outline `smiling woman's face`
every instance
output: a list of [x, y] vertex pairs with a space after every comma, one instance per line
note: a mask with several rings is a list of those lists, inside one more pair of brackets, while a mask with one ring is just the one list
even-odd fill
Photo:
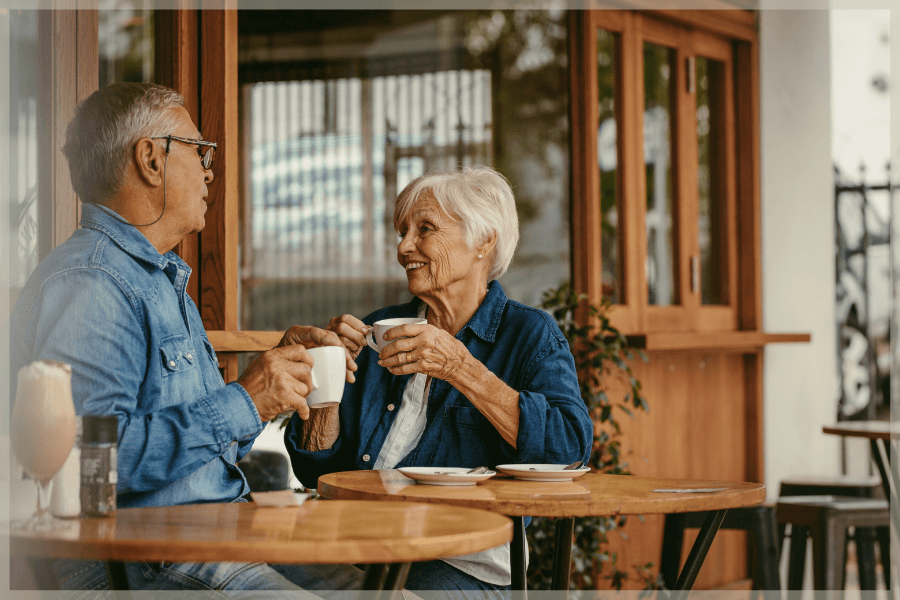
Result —
[[477, 269], [477, 249], [471, 249], [466, 245], [462, 225], [445, 213], [433, 199], [424, 196], [416, 204], [405, 219], [399, 223], [399, 242], [397, 255], [398, 261], [406, 270], [409, 292], [417, 296], [440, 296], [446, 294], [459, 294], [467, 289], [482, 290], [486, 283], [483, 269]]

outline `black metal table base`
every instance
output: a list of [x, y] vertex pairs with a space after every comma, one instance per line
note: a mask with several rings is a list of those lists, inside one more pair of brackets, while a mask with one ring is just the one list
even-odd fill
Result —
[[891, 520], [896, 531], [900, 532], [900, 507], [897, 495], [894, 490], [900, 493], [900, 481], [896, 469], [891, 468], [891, 446], [888, 440], [871, 439], [870, 442], [872, 456], [880, 475], [886, 499], [889, 501]]
[[[723, 510], [708, 511], [669, 600], [681, 600], [692, 588], [701, 567], [727, 512]], [[574, 518], [561, 518], [557, 520], [552, 585], [553, 590], [568, 590], [574, 525]], [[525, 572], [525, 531], [523, 517], [512, 517], [514, 528], [511, 552], [512, 591], [527, 591]]]

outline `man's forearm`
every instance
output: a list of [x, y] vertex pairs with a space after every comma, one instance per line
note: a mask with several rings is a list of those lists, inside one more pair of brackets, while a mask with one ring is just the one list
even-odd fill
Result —
[[313, 452], [330, 449], [337, 438], [339, 431], [339, 405], [311, 409], [309, 419], [303, 422], [299, 437], [301, 450]]

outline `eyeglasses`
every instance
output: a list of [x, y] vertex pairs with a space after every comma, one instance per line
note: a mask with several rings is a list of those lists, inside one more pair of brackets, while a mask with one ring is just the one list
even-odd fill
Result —
[[[201, 159], [201, 163], [204, 169], [209, 170], [213, 162], [217, 145], [216, 143], [203, 140], [183, 138], [177, 136], [170, 135], [166, 136], [156, 136], [149, 139], [167, 139], [166, 154], [168, 154], [171, 141], [173, 140], [188, 144], [198, 145], [197, 151]], [[207, 151], [201, 152], [204, 146], [208, 147]]]

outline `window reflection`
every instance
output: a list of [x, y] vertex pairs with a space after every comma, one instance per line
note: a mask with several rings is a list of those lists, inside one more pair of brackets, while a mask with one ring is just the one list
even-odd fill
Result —
[[362, 317], [378, 307], [409, 301], [405, 272], [396, 262], [397, 237], [392, 224], [395, 197], [410, 180], [423, 173], [483, 163], [494, 166], [510, 180], [517, 197], [522, 238], [511, 268], [501, 281], [512, 298], [536, 305], [543, 290], [568, 278], [568, 99], [558, 91], [566, 88], [567, 22], [564, 11], [482, 11], [443, 13], [384, 11], [340, 15], [330, 11], [283, 12], [247, 11], [239, 14], [243, 174], [241, 265], [241, 327], [247, 329], [282, 329], [297, 323], [323, 325], [332, 317], [347, 312]]
[[674, 50], [654, 44], [645, 42], [643, 51], [644, 77], [644, 159], [646, 167], [646, 212], [648, 304], [653, 305], [670, 305], [677, 302], [676, 276], [674, 262], [674, 219], [671, 153], [672, 141], [670, 123], [673, 117], [672, 82], [675, 73]]
[[616, 56], [617, 35], [602, 29], [597, 29], [598, 101], [598, 159], [600, 174], [600, 200], [602, 219], [601, 225], [602, 283], [603, 294], [614, 304], [622, 303], [622, 271], [620, 261], [620, 221], [618, 179], [618, 153], [616, 105], [615, 101], [617, 89]]
[[726, 150], [723, 135], [724, 103], [724, 64], [697, 56], [696, 61], [696, 106], [698, 153], [698, 230], [699, 234], [701, 301], [703, 305], [719, 305], [727, 303], [726, 221], [725, 217], [726, 201], [724, 183]]
[[0, 79], [0, 88], [4, 95], [0, 103], [9, 107], [8, 140], [0, 140], [7, 149], [7, 162], [0, 166], [0, 180], [9, 192], [0, 197], [8, 198], [2, 207], [7, 216], [1, 222], [8, 223], [9, 235], [2, 234], [4, 250], [1, 254], [8, 258], [8, 277], [3, 277], [10, 285], [10, 308], [14, 305], [16, 297], [41, 258], [49, 251], [50, 235], [46, 214], [50, 200], [40, 201], [38, 191], [38, 85], [38, 11], [4, 10], [0, 15], [0, 39], [9, 40], [8, 53], [0, 53], [0, 61], [7, 63], [0, 71], [0, 77], [9, 76], [8, 80]]
[[132, 0], [100, 0], [98, 35], [99, 67], [99, 87], [116, 82], [153, 82], [154, 52], [153, 10], [137, 7], [145, 3]]

